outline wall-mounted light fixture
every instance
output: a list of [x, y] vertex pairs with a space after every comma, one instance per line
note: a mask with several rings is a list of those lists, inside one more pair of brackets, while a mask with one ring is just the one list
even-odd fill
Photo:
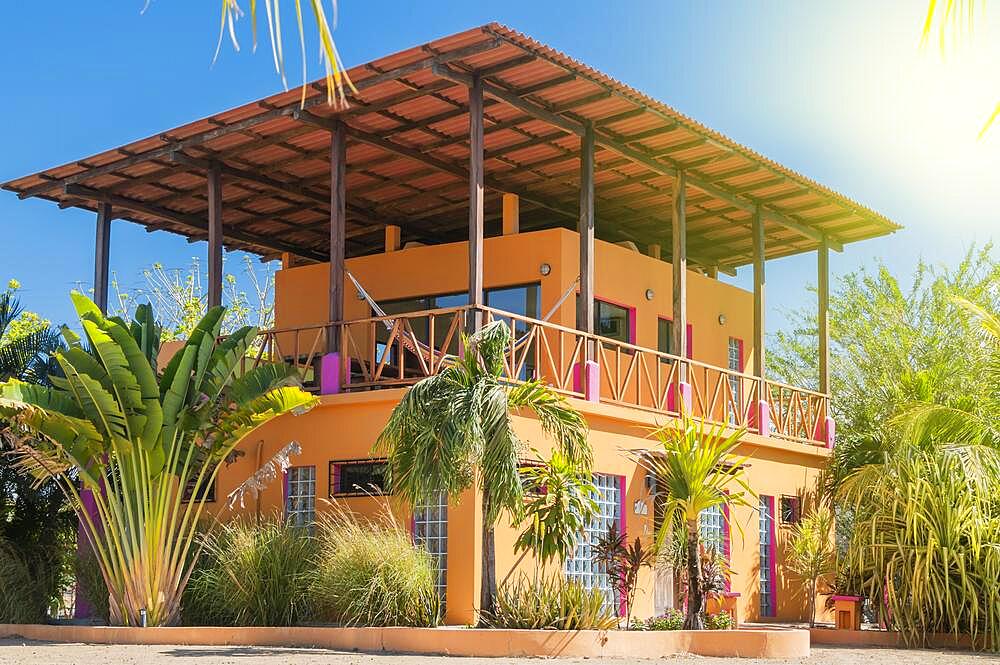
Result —
[[551, 272], [551, 265], [547, 263], [542, 263], [540, 266], [540, 274], [543, 276], [548, 276]]
[[721, 313], [720, 313], [718, 317], [719, 326], [720, 325], [725, 325], [727, 321], [727, 318], [725, 314]]
[[654, 299], [655, 294], [654, 290], [650, 288], [651, 289], [646, 289], [645, 294], [645, 298], [650, 301]]
[[359, 291], [356, 291], [356, 295], [358, 300], [360, 301], [364, 301], [365, 300], [365, 296]]

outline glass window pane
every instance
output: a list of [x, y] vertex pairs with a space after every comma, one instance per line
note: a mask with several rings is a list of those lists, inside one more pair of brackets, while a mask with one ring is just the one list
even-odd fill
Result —
[[619, 305], [595, 299], [595, 322], [594, 326], [595, 334], [611, 339], [627, 343], [631, 342], [632, 336], [630, 326], [630, 318], [628, 309]]

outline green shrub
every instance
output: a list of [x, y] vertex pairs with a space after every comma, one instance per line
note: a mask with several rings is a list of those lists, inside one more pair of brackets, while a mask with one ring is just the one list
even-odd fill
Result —
[[724, 612], [720, 612], [715, 614], [705, 614], [705, 628], [709, 630], [729, 630], [734, 628], [733, 618], [731, 614]]
[[205, 546], [183, 596], [182, 618], [185, 623], [197, 625], [271, 626], [293, 625], [308, 615], [309, 592], [313, 577], [315, 542], [303, 529], [289, 525], [276, 517], [257, 521], [235, 521], [222, 525], [203, 541]]
[[77, 556], [74, 562], [74, 568], [77, 586], [79, 591], [93, 609], [93, 616], [106, 624], [109, 620], [109, 598], [108, 589], [95, 556], [88, 553]]
[[516, 582], [501, 585], [498, 590], [495, 613], [485, 620], [491, 627], [517, 629], [555, 629], [570, 630], [593, 629], [609, 629], [617, 626], [617, 620], [606, 606], [606, 598], [600, 590], [594, 589], [588, 590], [577, 582], [568, 580], [559, 572], [550, 576], [544, 575], [533, 581], [522, 575]]
[[683, 628], [685, 617], [684, 613], [678, 609], [668, 608], [663, 614], [647, 619], [645, 623], [645, 629], [653, 631], [662, 631], [679, 630]]
[[47, 594], [37, 585], [28, 562], [13, 545], [5, 541], [0, 541], [0, 623], [37, 623], [44, 620], [48, 604]]
[[317, 620], [360, 626], [435, 626], [440, 620], [441, 604], [435, 586], [437, 573], [431, 556], [421, 547], [413, 544], [410, 534], [396, 523], [387, 512], [381, 522], [366, 520], [346, 511], [335, 509], [320, 518], [316, 526], [317, 553], [315, 559], [315, 572], [311, 594]]

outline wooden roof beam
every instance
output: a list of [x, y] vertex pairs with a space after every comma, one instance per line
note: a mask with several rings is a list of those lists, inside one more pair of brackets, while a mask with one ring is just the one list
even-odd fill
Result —
[[[208, 221], [198, 216], [178, 212], [125, 197], [109, 194], [77, 184], [68, 184], [63, 187], [66, 194], [84, 199], [102, 203], [108, 203], [114, 207], [148, 215], [179, 224], [199, 232], [208, 233]], [[315, 259], [323, 254], [271, 238], [265, 238], [224, 228], [224, 236], [234, 241], [280, 252], [288, 252], [308, 258]]]
[[[274, 108], [257, 115], [226, 125], [217, 127], [177, 141], [170, 141], [162, 147], [137, 154], [97, 167], [87, 168], [83, 171], [63, 178], [57, 179], [26, 189], [18, 194], [19, 198], [26, 198], [50, 191], [61, 185], [69, 185], [110, 173], [138, 163], [167, 156], [172, 152], [190, 147], [285, 116], [291, 115], [294, 111], [326, 104], [326, 95], [317, 95], [302, 102], [298, 101], [288, 105]], [[388, 81], [397, 79], [455, 60], [459, 60], [498, 48], [502, 42], [498, 37], [489, 40], [420, 60], [356, 82], [353, 87], [359, 92]]]
[[[483, 83], [484, 93], [494, 97], [561, 129], [565, 132], [582, 136], [584, 131], [583, 125], [577, 121], [567, 118], [527, 100], [518, 94], [489, 83]], [[622, 155], [656, 172], [669, 176], [677, 175], [677, 167], [663, 164], [639, 150], [628, 146], [598, 130], [595, 134], [595, 139], [598, 144]], [[756, 205], [694, 175], [688, 174], [686, 179], [688, 184], [713, 196], [743, 209], [752, 211]], [[825, 236], [819, 231], [790, 219], [770, 208], [762, 208], [762, 214], [769, 220], [787, 227], [817, 242], [821, 241]], [[445, 65], [434, 65], [431, 70], [440, 77], [466, 84], [471, 81], [471, 76], [463, 72], [459, 72]], [[842, 244], [829, 238], [830, 248], [842, 252]]]

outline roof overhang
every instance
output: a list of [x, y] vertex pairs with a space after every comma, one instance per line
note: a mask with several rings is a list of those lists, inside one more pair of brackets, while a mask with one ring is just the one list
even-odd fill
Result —
[[223, 225], [226, 245], [272, 258], [283, 252], [323, 262], [329, 249], [330, 124], [335, 116], [347, 125], [347, 256], [380, 251], [384, 226], [399, 225], [406, 239], [443, 243], [468, 237], [468, 84], [473, 73], [484, 81], [487, 230], [498, 227], [501, 192], [520, 195], [522, 229], [577, 225], [581, 136], [588, 125], [594, 127], [597, 236], [606, 240], [662, 245], [669, 259], [673, 189], [677, 170], [685, 171], [689, 261], [703, 267], [730, 270], [753, 261], [752, 215], [758, 210], [764, 222], [766, 259], [810, 251], [825, 243], [837, 251], [845, 244], [891, 233], [900, 227], [882, 215], [772, 161], [619, 82], [507, 27], [491, 24], [418, 46], [349, 70], [356, 87], [347, 109], [328, 106], [324, 80], [309, 84], [304, 101], [300, 90], [278, 94], [79, 161], [9, 181], [2, 186], [23, 198], [36, 197], [95, 211], [100, 203], [111, 204], [115, 217], [196, 239], [207, 237], [207, 170], [218, 167], [224, 179]]

